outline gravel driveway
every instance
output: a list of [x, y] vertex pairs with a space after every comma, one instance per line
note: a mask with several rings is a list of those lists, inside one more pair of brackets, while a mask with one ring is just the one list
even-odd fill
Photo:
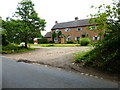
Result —
[[25, 53], [9, 54], [5, 54], [1, 56], [8, 58], [18, 61], [20, 61], [30, 63], [35, 63], [44, 65], [48, 67], [48, 66], [57, 67], [58, 69], [62, 69], [60, 68], [70, 71], [78, 72], [85, 75], [95, 76], [97, 79], [98, 77], [102, 79], [104, 78], [114, 81], [112, 80], [116, 80], [119, 78], [115, 75], [109, 75], [99, 71], [95, 70], [91, 68], [80, 67], [80, 66], [73, 63], [71, 62], [74, 60], [73, 55], [74, 55], [73, 53], [85, 51], [90, 49], [93, 47], [33, 47], [38, 49], [36, 49], [36, 50]]
[[26, 53], [12, 54], [7, 54], [2, 56], [4, 56], [11, 59], [18, 60], [27, 60], [32, 61], [36, 62], [34, 61], [44, 64], [48, 64], [54, 66], [52, 65], [59, 67], [61, 67], [67, 64], [71, 63], [72, 60], [74, 60], [73, 57], [73, 53], [78, 52], [86, 51], [87, 50], [91, 48], [92, 47], [36, 47], [38, 48], [37, 50]]

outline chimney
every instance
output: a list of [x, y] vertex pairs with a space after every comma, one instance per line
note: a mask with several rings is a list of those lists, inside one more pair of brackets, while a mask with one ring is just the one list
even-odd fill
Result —
[[75, 17], [75, 21], [78, 20], [78, 17]]
[[59, 21], [55, 21], [55, 24], [59, 23], [57, 22]]

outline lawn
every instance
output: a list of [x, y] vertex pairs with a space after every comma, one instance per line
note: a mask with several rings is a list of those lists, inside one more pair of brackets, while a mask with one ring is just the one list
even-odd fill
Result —
[[34, 46], [45, 47], [80, 47], [80, 44], [29, 44], [30, 46]]

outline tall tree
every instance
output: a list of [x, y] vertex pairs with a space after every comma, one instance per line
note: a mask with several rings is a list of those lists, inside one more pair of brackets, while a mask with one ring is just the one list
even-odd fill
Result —
[[34, 9], [34, 5], [31, 0], [23, 0], [19, 3], [18, 4], [17, 11], [15, 12], [15, 16], [19, 18], [19, 20], [20, 20], [24, 21], [22, 23], [24, 27], [24, 28], [21, 29], [23, 36], [25, 44], [25, 48], [27, 48], [27, 44], [29, 39], [38, 36], [36, 37], [41, 36], [41, 32], [39, 31], [44, 30], [45, 25], [46, 23], [44, 19], [40, 19], [38, 16], [38, 15]]

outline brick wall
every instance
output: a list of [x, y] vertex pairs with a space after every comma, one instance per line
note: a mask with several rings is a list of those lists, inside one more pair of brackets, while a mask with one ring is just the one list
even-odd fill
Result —
[[[75, 37], [79, 37], [82, 38], [82, 35], [87, 34], [85, 35], [89, 35], [87, 37], [94, 42], [97, 40], [93, 40], [93, 36], [97, 35], [98, 37], [98, 33], [101, 31], [95, 30], [90, 30], [86, 28], [88, 27], [77, 27], [73, 28], [70, 28], [70, 32], [65, 32], [65, 28], [63, 29], [57, 29], [59, 30], [63, 33], [61, 34], [64, 34], [67, 38], [68, 36], [72, 38], [70, 39], [75, 43], [79, 42], [75, 40]], [[65, 43], [66, 38], [65, 40], [65, 38], [61, 38], [61, 43]], [[76, 28], [82, 28], [82, 30], [78, 31], [76, 31]], [[54, 43], [59, 43], [57, 41]], [[56, 30], [51, 30], [54, 31]]]
[[52, 38], [49, 38], [47, 37], [48, 42], [52, 41]]

